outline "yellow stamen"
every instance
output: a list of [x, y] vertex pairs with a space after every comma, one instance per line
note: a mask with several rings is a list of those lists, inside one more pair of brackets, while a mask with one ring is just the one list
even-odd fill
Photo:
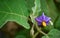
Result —
[[43, 27], [46, 27], [46, 22], [43, 21], [42, 23]]

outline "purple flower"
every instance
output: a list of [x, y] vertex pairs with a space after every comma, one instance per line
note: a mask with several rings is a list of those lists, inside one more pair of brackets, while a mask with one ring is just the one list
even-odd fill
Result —
[[48, 25], [50, 20], [51, 20], [51, 18], [44, 15], [44, 13], [41, 14], [43, 15], [36, 18], [34, 19], [37, 21], [38, 25], [43, 25], [44, 26]]

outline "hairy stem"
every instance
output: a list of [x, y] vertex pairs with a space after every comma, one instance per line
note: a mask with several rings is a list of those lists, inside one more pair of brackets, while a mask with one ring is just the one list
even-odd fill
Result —
[[36, 38], [36, 36], [40, 33], [39, 32], [35, 33], [35, 35], [31, 38]]

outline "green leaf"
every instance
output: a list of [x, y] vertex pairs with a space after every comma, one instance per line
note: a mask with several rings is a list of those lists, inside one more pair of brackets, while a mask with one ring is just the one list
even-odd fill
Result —
[[34, 0], [26, 0], [26, 4], [29, 10], [29, 12], [32, 12], [31, 8], [34, 6]]
[[44, 36], [41, 38], [60, 38], [60, 31], [56, 29], [52, 29], [48, 34], [48, 36]]
[[14, 21], [19, 24], [26, 28], [27, 29], [31, 28], [30, 27], [28, 23], [26, 22], [28, 21], [27, 18], [29, 15], [28, 9], [27, 9], [26, 5], [25, 0], [0, 0], [0, 28], [2, 28], [4, 24], [8, 21]]
[[44, 38], [49, 38], [51, 37], [45, 36], [41, 37]]
[[34, 4], [36, 5], [32, 8], [33, 13], [31, 13], [35, 16], [38, 16], [41, 10], [41, 7], [40, 0], [35, 0]]
[[54, 25], [55, 28], [60, 30], [60, 16], [57, 18], [56, 17], [55, 27]]
[[33, 23], [35, 23], [35, 19], [39, 14], [41, 10], [41, 6], [40, 8], [41, 4], [40, 6], [40, 0], [35, 0], [34, 4], [35, 4], [33, 8], [32, 6], [32, 11], [33, 11], [30, 16]]

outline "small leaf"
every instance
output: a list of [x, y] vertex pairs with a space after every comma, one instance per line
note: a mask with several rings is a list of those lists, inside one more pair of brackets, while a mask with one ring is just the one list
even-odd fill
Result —
[[41, 11], [41, 9], [40, 0], [35, 0], [34, 4], [36, 5], [32, 8], [33, 13], [31, 13], [35, 16], [38, 16], [40, 11]]
[[35, 23], [35, 19], [39, 14], [41, 10], [40, 4], [40, 0], [35, 0], [34, 4], [36, 5], [33, 7], [32, 6], [32, 11], [33, 11], [30, 16], [33, 23]]

